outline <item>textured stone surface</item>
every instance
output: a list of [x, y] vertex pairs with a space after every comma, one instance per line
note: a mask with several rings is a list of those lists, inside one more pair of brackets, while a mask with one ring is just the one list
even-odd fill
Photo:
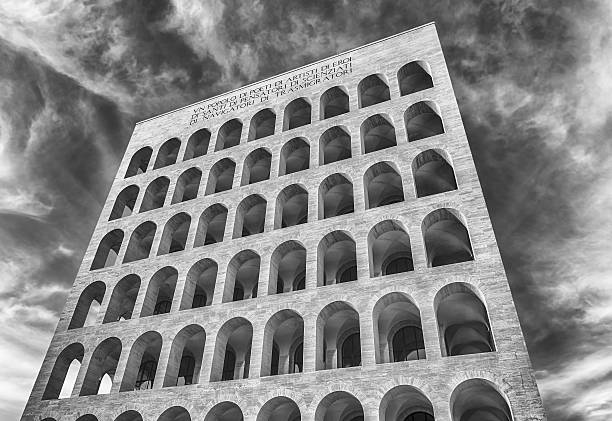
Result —
[[[50, 416], [59, 421], [74, 420], [89, 412], [101, 420], [111, 420], [130, 408], [139, 411], [145, 421], [154, 421], [169, 407], [180, 404], [189, 411], [193, 420], [202, 420], [210, 408], [225, 400], [235, 402], [242, 410], [246, 420], [254, 420], [263, 404], [274, 397], [284, 395], [296, 401], [304, 420], [312, 420], [319, 401], [331, 391], [342, 390], [352, 393], [363, 405], [366, 420], [377, 420], [381, 397], [395, 385], [414, 385], [432, 401], [436, 420], [451, 420], [449, 403], [452, 390], [466, 378], [485, 378], [495, 383], [508, 399], [515, 420], [541, 420], [545, 417], [496, 242], [435, 28], [430, 24], [319, 62], [318, 66], [350, 56], [353, 73], [247, 107], [238, 112], [189, 124], [195, 104], [137, 124], [112, 186], [21, 420], [40, 420]], [[442, 358], [434, 309], [434, 296], [444, 285], [458, 281], [474, 284], [484, 296], [497, 352]], [[407, 293], [420, 308], [427, 359], [383, 365], [375, 362], [372, 311], [377, 300], [393, 290]], [[362, 349], [362, 367], [315, 371], [315, 328], [318, 312], [329, 303], [341, 300], [350, 303], [359, 313]], [[304, 318], [304, 373], [259, 378], [265, 323], [276, 311], [291, 308]], [[428, 269], [420, 223], [429, 212], [442, 207], [454, 208], [464, 215], [476, 260]], [[253, 324], [250, 379], [209, 383], [211, 364], [217, 331], [226, 321], [240, 315]], [[402, 223], [410, 235], [415, 271], [376, 278], [369, 277], [367, 234], [376, 223], [391, 218]], [[198, 385], [161, 388], [172, 339], [182, 328], [195, 322], [206, 330], [203, 365]], [[317, 288], [317, 244], [326, 233], [343, 229], [356, 239], [359, 281]], [[140, 335], [153, 329], [164, 337], [154, 390], [118, 392], [131, 345]], [[306, 290], [268, 296], [270, 256], [275, 247], [287, 240], [299, 240], [307, 249]], [[432, 148], [442, 149], [451, 156], [459, 190], [416, 199], [411, 163], [420, 152]], [[110, 395], [78, 397], [91, 353], [100, 342], [115, 335], [124, 345]], [[227, 264], [237, 252], [251, 248], [261, 256], [258, 298], [221, 304]], [[372, 163], [390, 161], [400, 169], [406, 201], [365, 211], [363, 176]], [[85, 356], [71, 399], [40, 400], [57, 355], [68, 345], [76, 342], [84, 344]], [[107, 221], [117, 194], [132, 183], [141, 187], [135, 210], [139, 209], [147, 184], [162, 174], [171, 179], [164, 208]], [[212, 306], [178, 311], [188, 269], [202, 258], [215, 259], [219, 268]], [[318, 186], [322, 180], [338, 171], [353, 181], [356, 213], [318, 221]], [[138, 318], [151, 275], [164, 266], [173, 266], [180, 272], [170, 314]], [[309, 224], [273, 230], [276, 196], [284, 187], [299, 182], [309, 193]], [[403, 118], [404, 111], [412, 104], [422, 100], [436, 101], [446, 130], [444, 134], [408, 143]], [[119, 280], [131, 273], [139, 275], [142, 281], [132, 320], [101, 324], [112, 290]], [[241, 200], [254, 192], [268, 200], [264, 233], [232, 240], [235, 210]], [[398, 146], [363, 155], [360, 140], [360, 125], [368, 116], [379, 113], [388, 115], [395, 126]], [[210, 204], [221, 203], [229, 210], [223, 243], [193, 248], [198, 217]], [[67, 330], [82, 289], [96, 281], [105, 282], [106, 290], [96, 325]], [[343, 125], [352, 136], [352, 159], [319, 166], [319, 136], [333, 125]], [[188, 213], [192, 219], [186, 251], [155, 257], [165, 222], [180, 211]], [[278, 178], [280, 148], [293, 137], [304, 137], [310, 143], [311, 169]], [[431, 66], [434, 88], [400, 97], [396, 71], [412, 60], [424, 60]], [[150, 258], [121, 265], [132, 229], [145, 221], [155, 221], [157, 230]], [[270, 180], [240, 187], [244, 158], [253, 150], [263, 146], [273, 153]], [[359, 110], [357, 100], [358, 81], [373, 73], [383, 74], [390, 86], [391, 100]], [[101, 238], [115, 227], [126, 232], [116, 265], [91, 272], [89, 268]], [[351, 113], [324, 120], [318, 119], [320, 94], [336, 84], [348, 88]], [[237, 163], [232, 190], [204, 196], [210, 167], [225, 156]], [[203, 174], [197, 199], [170, 205], [177, 177], [191, 166], [200, 168]], [[312, 101], [312, 124], [282, 132], [283, 110], [289, 102], [302, 96]], [[264, 107], [277, 112], [275, 135], [247, 143], [250, 118]], [[240, 145], [214, 153], [217, 129], [232, 117], [241, 119], [244, 125]], [[181, 162], [189, 135], [204, 126], [213, 132], [207, 155]], [[172, 136], [182, 140], [177, 164], [153, 171], [157, 148]], [[132, 154], [147, 144], [155, 149], [147, 173], [123, 179]], [[264, 81], [232, 92], [239, 93], [268, 82]], [[297, 69], [281, 76], [286, 78], [302, 70]]]

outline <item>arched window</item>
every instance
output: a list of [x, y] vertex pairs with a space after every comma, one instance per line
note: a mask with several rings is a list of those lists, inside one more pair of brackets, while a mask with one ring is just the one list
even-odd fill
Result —
[[211, 374], [211, 382], [223, 380], [235, 380], [248, 378], [250, 361], [251, 347], [253, 329], [251, 323], [247, 320], [241, 317], [237, 317], [229, 320], [219, 329], [215, 343], [215, 351], [213, 355]]
[[80, 396], [84, 396], [101, 394], [101, 383], [105, 375], [110, 376], [111, 382], [114, 377], [122, 348], [121, 342], [117, 337], [112, 337], [106, 339], [98, 345], [94, 351], [90, 360], [80, 393]]
[[417, 193], [417, 197], [422, 197], [458, 189], [453, 169], [446, 157], [444, 152], [431, 149], [419, 154], [412, 162], [412, 169]]
[[434, 87], [431, 75], [430, 74], [429, 66], [426, 62], [420, 61], [414, 61], [405, 65], [399, 70], [397, 75], [400, 89], [400, 95], [402, 96], [410, 94]]
[[314, 419], [317, 421], [363, 421], [364, 417], [364, 413], [362, 405], [356, 397], [349, 393], [344, 391], [335, 391], [324, 397], [318, 405], [316, 410]]
[[120, 391], [143, 390], [153, 388], [154, 381], [162, 345], [162, 337], [158, 332], [150, 331], [140, 336], [131, 347], [120, 389]]
[[85, 415], [81, 416], [75, 421], [98, 421], [98, 418], [91, 414], [87, 414]]
[[215, 405], [207, 414], [203, 421], [219, 421], [224, 420], [239, 421], [243, 421], [243, 415], [241, 410], [234, 402], [225, 401]]
[[303, 98], [297, 98], [288, 104], [285, 109], [283, 125], [283, 131], [289, 130], [306, 125], [311, 123], [311, 106], [307, 99]]
[[487, 310], [483, 302], [476, 293], [475, 288], [465, 283], [452, 283], [442, 288], [436, 295], [434, 302], [437, 317], [443, 356], [463, 355], [495, 351]]
[[206, 258], [195, 263], [190, 269], [187, 274], [186, 280], [180, 307], [181, 310], [206, 306], [211, 305], [218, 271], [218, 265], [214, 260]]
[[132, 185], [125, 188], [119, 193], [112, 209], [109, 217], [109, 221], [117, 219], [131, 215], [134, 210], [135, 203], [137, 199], [139, 193], [139, 189], [137, 185]]
[[169, 180], [166, 176], [162, 176], [152, 181], [148, 186], [145, 192], [140, 208], [140, 212], [143, 212], [163, 207], [167, 193], [169, 185]]
[[161, 255], [185, 250], [191, 219], [187, 213], [179, 213], [170, 218], [165, 225], [162, 235], [157, 255]]
[[179, 150], [181, 144], [180, 140], [176, 138], [172, 138], [164, 143], [160, 148], [158, 152], [156, 160], [154, 165], [154, 169], [157, 169], [171, 165], [176, 163]]
[[468, 232], [461, 220], [462, 216], [455, 210], [446, 208], [442, 208], [434, 211], [427, 215], [422, 223], [422, 228], [427, 254], [428, 267], [433, 267], [473, 260], [474, 258]]
[[248, 141], [250, 141], [273, 135], [275, 127], [276, 117], [275, 113], [270, 109], [265, 109], [258, 112], [252, 117], [249, 132]]
[[265, 403], [261, 408], [257, 416], [256, 421], [279, 421], [283, 420], [292, 421], [301, 421], [301, 416], [300, 411], [296, 403], [288, 397], [282, 396], [277, 396]]
[[145, 317], [153, 315], [168, 313], [170, 311], [178, 277], [178, 273], [176, 269], [168, 266], [159, 270], [152, 276], [147, 289], [140, 317]]
[[210, 170], [205, 194], [207, 195], [228, 190], [230, 190], [232, 187], [236, 163], [228, 158], [224, 158], [213, 165]]
[[191, 417], [188, 411], [184, 408], [180, 406], [174, 406], [169, 408], [163, 412], [157, 420], [158, 421], [191, 421]]
[[327, 90], [322, 94], [320, 102], [321, 118], [322, 120], [340, 115], [349, 112], [349, 98], [344, 88], [336, 86]]
[[465, 381], [458, 385], [452, 393], [450, 401], [453, 421], [477, 421], [481, 420], [492, 421], [513, 421], [513, 419], [507, 399], [502, 395], [497, 386], [488, 380], [478, 378], [474, 378]]
[[192, 324], [181, 329], [172, 342], [168, 363], [163, 383], [163, 387], [197, 384], [199, 377], [206, 338], [206, 333], [200, 325]]
[[219, 151], [225, 149], [236, 146], [240, 143], [241, 134], [243, 125], [238, 119], [232, 119], [223, 124], [219, 129], [218, 133], [215, 147], [215, 151]]
[[123, 239], [124, 235], [123, 231], [119, 229], [115, 229], [105, 235], [100, 242], [97, 250], [91, 265], [90, 270], [95, 270], [111, 266], [115, 264]]
[[276, 200], [275, 219], [275, 229], [288, 227], [306, 223], [308, 219], [308, 193], [305, 188], [298, 184], [294, 184], [284, 188], [279, 194]]
[[195, 237], [194, 247], [199, 247], [205, 245], [217, 243], [223, 241], [228, 211], [226, 207], [220, 204], [214, 204], [207, 208], [201, 215]]
[[260, 267], [260, 256], [252, 250], [243, 250], [234, 256], [230, 261], [227, 268], [225, 286], [222, 302], [228, 302], [257, 297], [257, 292]]
[[444, 129], [442, 121], [437, 110], [438, 108], [436, 104], [430, 101], [422, 101], [410, 106], [404, 115], [405, 124], [408, 137], [408, 141], [414, 141], [437, 135], [444, 133]]
[[210, 131], [204, 128], [199, 130], [195, 132], [189, 137], [186, 148], [183, 160], [187, 160], [195, 158], [206, 155], [207, 151], [208, 151], [211, 135]]
[[420, 327], [412, 326], [405, 326], [396, 331], [392, 338], [393, 358], [393, 362], [406, 361], [425, 358], [424, 340], [422, 330]]
[[370, 167], [364, 174], [364, 188], [366, 209], [370, 209], [404, 201], [404, 197], [402, 179], [396, 166], [390, 162], [378, 162]]
[[133, 315], [134, 306], [137, 298], [141, 280], [137, 275], [132, 274], [124, 277], [119, 281], [113, 290], [103, 322], [103, 323], [107, 323], [131, 319]]
[[237, 207], [234, 228], [233, 238], [239, 238], [264, 232], [267, 201], [264, 198], [256, 194], [253, 194], [243, 199]]
[[241, 185], [247, 185], [270, 179], [271, 158], [272, 159], [271, 153], [265, 148], [258, 148], [250, 153], [246, 158], [244, 162]]
[[319, 190], [319, 219], [323, 219], [343, 215], [354, 212], [353, 189], [353, 184], [346, 176], [337, 173], [329, 176], [320, 183]]
[[268, 290], [268, 295], [279, 293], [295, 291], [297, 287], [303, 287], [300, 280], [305, 279], [306, 265], [306, 250], [302, 244], [294, 240], [290, 240], [279, 245], [272, 254], [270, 268], [270, 276]]
[[399, 222], [392, 220], [387, 220], [379, 223], [371, 229], [368, 235], [368, 243], [370, 262], [370, 276], [374, 277], [394, 274], [413, 270], [413, 263], [410, 239], [405, 229]]
[[319, 159], [320, 165], [324, 165], [342, 160], [351, 158], [351, 137], [346, 130], [339, 126], [335, 126], [325, 131], [320, 138], [319, 145]]
[[420, 390], [415, 387], [407, 385], [401, 385], [393, 388], [386, 393], [380, 403], [379, 416], [380, 421], [434, 421], [433, 413], [433, 406], [431, 402]]
[[136, 411], [132, 410], [128, 410], [119, 415], [114, 421], [143, 421], [142, 416]]
[[140, 174], [145, 173], [147, 170], [152, 154], [152, 148], [148, 147], [144, 147], [139, 150], [133, 155], [126, 172], [125, 177], [126, 178]]
[[143, 223], [136, 228], [131, 235], [123, 261], [125, 264], [133, 261], [144, 259], [149, 257], [150, 252], [156, 229], [156, 225], [152, 222], [148, 221]]
[[178, 203], [194, 199], [197, 197], [202, 174], [201, 170], [197, 168], [190, 168], [181, 174], [178, 179], [175, 188], [172, 203]]
[[361, 125], [360, 131], [361, 135], [362, 149], [363, 153], [369, 153], [395, 146], [397, 145], [395, 129], [389, 117], [377, 114], [366, 119]]
[[[106, 288], [105, 284], [101, 281], [97, 281], [85, 287], [78, 300], [71, 320], [68, 329], [80, 328], [84, 326], [93, 324], [97, 315], [97, 311], [102, 302]], [[92, 307], [93, 302], [97, 303], [97, 308]]]
[[[76, 375], [83, 360], [84, 352], [84, 348], [82, 344], [78, 343], [73, 343], [62, 350], [58, 356], [51, 371], [48, 382], [42, 396], [43, 400], [57, 399], [65, 396], [69, 396], [76, 380]], [[69, 368], [74, 364], [75, 369], [69, 373]], [[65, 390], [67, 394], [61, 393]]]
[[293, 138], [283, 145], [280, 154], [280, 159], [279, 176], [290, 174], [300, 171], [305, 170], [309, 168], [310, 154], [310, 146], [304, 138]]
[[[290, 357], [294, 351], [296, 343], [302, 343], [304, 335], [304, 323], [302, 317], [294, 311], [290, 310], [281, 310], [273, 315], [267, 322], [264, 330], [262, 360], [261, 375], [264, 376], [293, 373], [294, 368], [291, 364]], [[303, 361], [298, 361], [300, 366]]]
[[349, 234], [343, 231], [333, 231], [325, 236], [320, 242], [318, 246], [318, 276], [317, 285], [322, 286], [356, 280], [357, 276], [356, 249], [355, 242]]
[[316, 337], [316, 369], [319, 370], [357, 366], [361, 364], [360, 342], [359, 335], [360, 330], [359, 323], [359, 316], [357, 312], [350, 304], [341, 301], [337, 301], [329, 304], [319, 313], [316, 324], [317, 328]]
[[383, 80], [380, 75], [370, 75], [360, 81], [358, 86], [359, 96], [359, 104], [360, 108], [366, 107], [386, 101], [390, 100], [390, 94], [388, 85]]

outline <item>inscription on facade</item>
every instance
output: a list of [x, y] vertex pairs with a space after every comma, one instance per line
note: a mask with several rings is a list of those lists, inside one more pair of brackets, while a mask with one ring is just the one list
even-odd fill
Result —
[[255, 87], [245, 89], [231, 95], [206, 104], [196, 106], [192, 112], [189, 124], [192, 125], [198, 122], [226, 114], [275, 98], [328, 81], [340, 78], [352, 72], [352, 59], [350, 56], [308, 68], [289, 76], [280, 77]]

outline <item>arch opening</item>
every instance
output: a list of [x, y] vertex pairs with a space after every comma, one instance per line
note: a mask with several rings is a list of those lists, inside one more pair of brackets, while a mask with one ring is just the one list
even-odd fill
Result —
[[442, 208], [434, 211], [427, 215], [422, 223], [422, 228], [427, 254], [428, 267], [434, 267], [474, 260], [474, 257], [468, 232], [462, 221], [461, 215], [455, 210], [446, 208]]
[[252, 184], [270, 179], [270, 172], [272, 156], [268, 150], [264, 148], [258, 148], [250, 153], [245, 159], [241, 183], [242, 186]]
[[316, 370], [320, 370], [361, 366], [361, 357], [360, 334], [359, 315], [355, 309], [349, 304], [345, 302], [337, 301], [329, 304], [319, 313], [316, 324]]
[[390, 93], [389, 88], [385, 81], [378, 75], [374, 74], [368, 76], [361, 81], [358, 86], [359, 98], [359, 104], [360, 108], [366, 107], [390, 100]]
[[478, 378], [475, 378], [464, 381], [456, 387], [451, 396], [451, 408], [453, 421], [477, 421], [481, 420], [492, 421], [511, 421], [514, 419], [506, 398], [501, 393], [496, 385], [487, 380]]
[[[95, 324], [96, 318], [106, 290], [105, 284], [101, 281], [96, 281], [85, 288], [79, 297], [69, 325], [68, 329], [74, 329]], [[97, 305], [93, 305], [95, 302]]]
[[80, 396], [85, 396], [108, 393], [108, 388], [106, 391], [102, 390], [104, 386], [103, 383], [106, 375], [111, 379], [111, 386], [115, 375], [119, 358], [120, 358], [122, 347], [121, 341], [117, 337], [112, 337], [106, 339], [97, 346], [92, 355], [80, 392]]
[[180, 175], [177, 181], [172, 200], [172, 204], [178, 203], [194, 199], [197, 197], [202, 175], [201, 169], [193, 167], [187, 170]]
[[176, 163], [181, 143], [178, 138], [173, 138], [166, 141], [160, 148], [158, 152], [154, 166], [154, 169], [162, 168]]
[[218, 270], [218, 265], [214, 260], [206, 258], [195, 263], [190, 269], [187, 274], [182, 300], [181, 301], [180, 310], [210, 306], [212, 303]]
[[240, 141], [243, 125], [238, 119], [233, 119], [226, 122], [220, 127], [217, 135], [217, 139], [215, 147], [215, 151], [218, 151], [230, 148], [238, 145]]
[[125, 178], [131, 177], [139, 174], [146, 173], [153, 151], [151, 147], [144, 147], [137, 151], [132, 157], [126, 171]]
[[421, 153], [413, 160], [412, 167], [417, 195], [417, 197], [423, 197], [457, 189], [457, 185], [453, 169], [448, 160], [441, 151], [431, 149]]
[[297, 98], [288, 104], [285, 109], [283, 125], [283, 131], [289, 130], [306, 125], [311, 123], [311, 104], [304, 98]]
[[338, 126], [335, 126], [325, 131], [320, 138], [319, 147], [320, 165], [324, 165], [342, 160], [351, 158], [351, 137], [346, 130]]
[[272, 135], [274, 132], [276, 120], [276, 114], [270, 109], [265, 109], [258, 112], [252, 117], [249, 130], [248, 141], [250, 141], [258, 139]]
[[165, 376], [162, 387], [180, 386], [189, 385], [198, 383], [202, 364], [202, 360], [206, 338], [206, 334], [203, 328], [196, 324], [192, 324], [183, 328], [176, 336], [172, 343], [168, 359], [168, 363]]
[[326, 219], [331, 217], [354, 213], [353, 185], [351, 181], [344, 175], [337, 173], [329, 176], [320, 183], [319, 190], [319, 219]]
[[225, 401], [217, 404], [209, 411], [203, 421], [243, 421], [243, 415], [241, 410], [234, 402]]
[[257, 416], [256, 421], [301, 421], [301, 415], [298, 405], [291, 399], [284, 396], [278, 396], [271, 399], [262, 406]]
[[84, 352], [84, 348], [82, 344], [78, 343], [73, 343], [62, 350], [58, 356], [51, 371], [46, 387], [43, 393], [42, 400], [48, 400], [69, 397], [76, 381], [76, 376], [83, 360]]
[[237, 207], [235, 220], [233, 238], [240, 238], [264, 232], [267, 202], [261, 195], [254, 194], [243, 199]]
[[286, 175], [308, 169], [310, 160], [310, 147], [307, 141], [303, 138], [293, 138], [284, 144], [281, 150], [279, 168], [279, 176]]
[[105, 235], [100, 242], [90, 268], [90, 270], [94, 270], [113, 266], [116, 262], [123, 239], [124, 235], [123, 231], [119, 229], [115, 229]]
[[216, 243], [223, 241], [227, 219], [228, 211], [226, 207], [220, 204], [214, 204], [207, 208], [201, 215], [195, 237], [194, 247], [198, 247]]
[[119, 415], [115, 420], [116, 421], [143, 421], [143, 419], [141, 415], [136, 411], [132, 410], [128, 410]]
[[332, 285], [357, 280], [357, 270], [356, 247], [355, 242], [349, 234], [343, 231], [333, 231], [325, 236], [320, 242], [317, 249], [318, 259], [317, 264], [318, 268], [317, 285], [320, 286]]
[[191, 417], [188, 411], [184, 408], [180, 406], [174, 406], [165, 410], [156, 421], [191, 421]]
[[306, 189], [297, 184], [293, 184], [284, 188], [279, 194], [276, 200], [275, 217], [275, 229], [290, 227], [308, 222], [308, 193]]
[[303, 350], [304, 332], [304, 323], [302, 317], [292, 310], [281, 310], [272, 316], [266, 324], [264, 331], [261, 372], [262, 376], [278, 375], [302, 372], [303, 366], [303, 352], [296, 352], [301, 347]]
[[418, 140], [445, 133], [441, 117], [437, 111], [438, 108], [436, 104], [430, 101], [422, 101], [410, 106], [405, 112], [404, 117], [408, 139], [409, 142]]
[[356, 397], [349, 393], [344, 391], [337, 391], [329, 394], [323, 398], [317, 407], [315, 414], [315, 421], [363, 421], [364, 417], [364, 413], [362, 405]]
[[322, 95], [320, 100], [321, 120], [330, 118], [349, 112], [349, 97], [343, 88], [336, 86], [325, 91]]
[[423, 61], [414, 61], [405, 65], [399, 70], [397, 75], [400, 89], [400, 95], [402, 96], [407, 95], [434, 87], [432, 78], [429, 69], [429, 65]]
[[138, 186], [134, 185], [130, 185], [122, 190], [117, 197], [114, 204], [109, 217], [109, 221], [118, 219], [129, 216], [133, 213], [135, 205], [139, 192]]
[[148, 186], [145, 192], [140, 208], [140, 212], [144, 212], [160, 208], [164, 206], [165, 200], [169, 186], [169, 180], [166, 176], [162, 176], [152, 181]]
[[140, 336], [131, 347], [119, 392], [135, 390], [144, 390], [153, 388], [157, 368], [162, 345], [162, 337], [158, 332], [150, 331]]
[[178, 272], [174, 267], [167, 266], [157, 271], [152, 277], [150, 281], [146, 292], [140, 317], [146, 317], [154, 315], [163, 314], [170, 312], [178, 277]]
[[234, 256], [229, 263], [226, 272], [226, 278], [222, 302], [224, 303], [257, 297], [258, 284], [260, 268], [260, 256], [252, 250], [243, 250]]
[[363, 153], [370, 153], [392, 147], [397, 145], [395, 128], [389, 118], [379, 113], [368, 118], [362, 123], [360, 128], [362, 144], [362, 149]]
[[191, 217], [186, 213], [182, 212], [171, 217], [167, 222], [162, 233], [157, 255], [162, 255], [181, 251], [185, 250], [191, 221]]
[[466, 355], [470, 354], [492, 352], [495, 348], [487, 310], [483, 302], [468, 283], [454, 283], [445, 286], [437, 293], [434, 302], [442, 351], [442, 356]]
[[210, 130], [204, 128], [195, 132], [189, 137], [185, 151], [183, 159], [184, 161], [206, 155], [208, 150], [211, 136]]
[[402, 179], [394, 164], [387, 162], [378, 162], [370, 167], [364, 174], [364, 188], [366, 209], [370, 209], [404, 201], [404, 197]]
[[290, 240], [278, 246], [272, 253], [270, 267], [270, 275], [268, 287], [268, 293], [269, 295], [300, 290], [305, 288], [306, 261], [306, 250], [302, 244], [296, 241]]
[[379, 223], [371, 229], [368, 235], [368, 243], [370, 262], [370, 276], [375, 277], [388, 275], [410, 271], [414, 270], [412, 256], [410, 239], [405, 229], [399, 222], [392, 220], [387, 220]]
[[157, 226], [152, 221], [147, 221], [138, 226], [131, 235], [123, 261], [125, 263], [148, 258], [150, 253]]
[[140, 287], [141, 279], [133, 273], [122, 278], [117, 284], [113, 290], [104, 318], [103, 323], [107, 323], [131, 319], [133, 315], [133, 311]]
[[412, 386], [406, 385], [401, 385], [395, 387], [387, 392], [381, 401], [379, 411], [379, 417], [380, 421], [434, 421], [434, 416], [433, 406], [430, 400], [418, 389]]
[[228, 320], [218, 332], [213, 358], [210, 382], [219, 381], [245, 379], [249, 377], [249, 372], [252, 337], [253, 330], [250, 322], [243, 318], [239, 317]]
[[213, 165], [210, 170], [205, 194], [208, 195], [224, 191], [230, 190], [232, 187], [234, 177], [235, 167], [236, 166], [235, 162], [228, 158], [224, 158]]

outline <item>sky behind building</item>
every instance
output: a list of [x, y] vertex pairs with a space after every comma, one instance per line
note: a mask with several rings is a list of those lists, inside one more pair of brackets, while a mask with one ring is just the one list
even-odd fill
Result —
[[612, 236], [612, 144], [609, 133], [612, 128], [612, 4], [605, 0], [419, 2], [415, 1], [202, 1], [111, 1], [91, 2], [8, 0], [0, 3], [0, 276], [0, 420], [19, 418], [134, 124], [143, 119], [431, 21], [436, 22], [464, 122], [546, 408], [551, 420], [608, 420], [612, 414], [612, 261], [607, 240]]

